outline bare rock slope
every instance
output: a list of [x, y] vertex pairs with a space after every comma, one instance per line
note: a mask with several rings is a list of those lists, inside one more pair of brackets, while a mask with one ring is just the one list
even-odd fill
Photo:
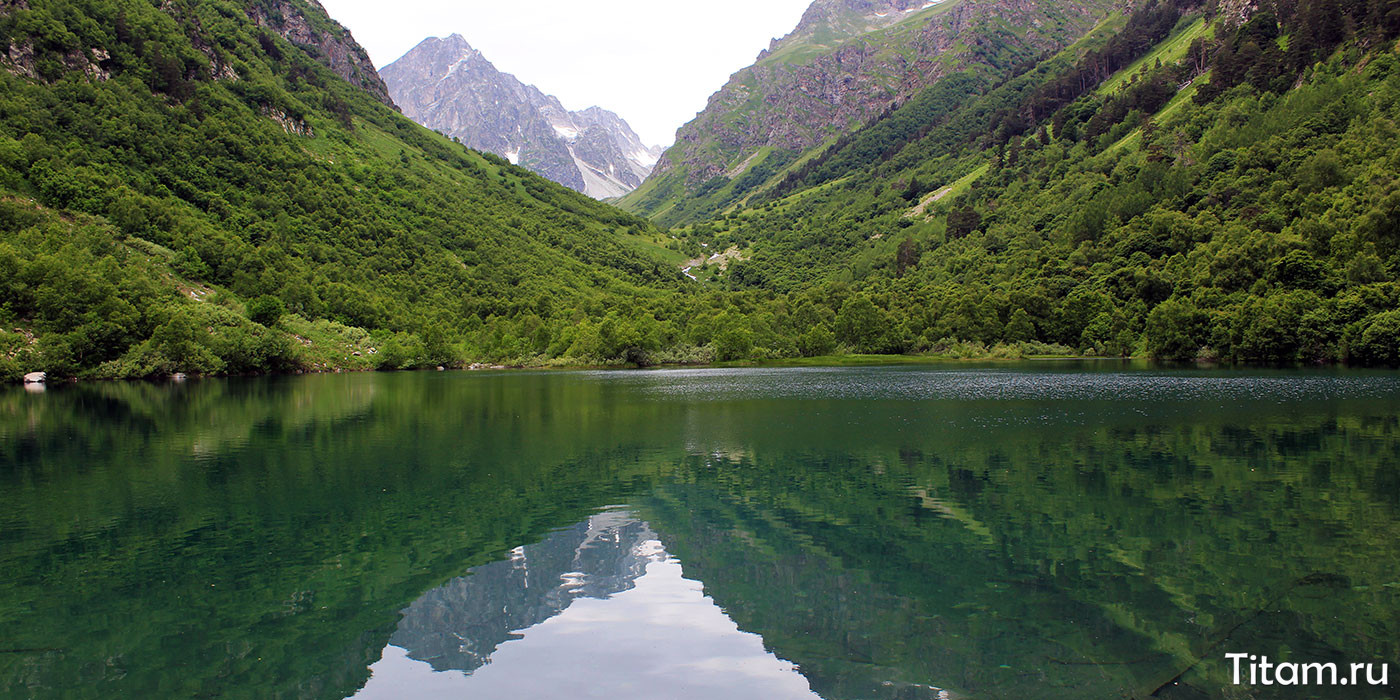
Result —
[[615, 114], [597, 107], [571, 113], [555, 98], [500, 71], [460, 35], [427, 39], [397, 61], [380, 70], [394, 100], [408, 117], [477, 149], [494, 153], [561, 184], [599, 199], [621, 196], [640, 186], [660, 155], [662, 149], [645, 145], [625, 121]]
[[[665, 152], [646, 184], [621, 202], [624, 208], [651, 216], [661, 215], [678, 203], [720, 188], [770, 159], [769, 152], [787, 154], [790, 160], [839, 134], [862, 125], [899, 102], [957, 72], [971, 70], [1000, 75], [1016, 62], [1030, 60], [1069, 44], [1089, 30], [1114, 7], [1112, 0], [1072, 0], [1050, 3], [1039, 0], [815, 0], [793, 31], [760, 53], [755, 64], [734, 74], [695, 119], [680, 129], [676, 144]], [[692, 218], [713, 212], [702, 207], [687, 215]]]

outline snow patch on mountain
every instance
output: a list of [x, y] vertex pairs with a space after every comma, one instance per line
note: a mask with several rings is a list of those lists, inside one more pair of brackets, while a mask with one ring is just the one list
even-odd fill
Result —
[[470, 147], [500, 155], [539, 174], [599, 199], [622, 196], [639, 186], [661, 158], [663, 148], [646, 145], [619, 115], [597, 107], [570, 112], [559, 100], [500, 71], [456, 33], [446, 39], [428, 38], [399, 60], [379, 71], [405, 115], [421, 124], [455, 138]]

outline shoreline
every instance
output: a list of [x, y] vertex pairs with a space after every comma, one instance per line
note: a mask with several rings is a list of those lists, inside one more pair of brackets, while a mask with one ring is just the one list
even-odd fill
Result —
[[929, 355], [881, 355], [854, 354], [756, 360], [739, 360], [698, 364], [496, 364], [476, 363], [466, 366], [384, 370], [369, 368], [342, 368], [247, 374], [176, 375], [147, 377], [97, 378], [73, 377], [37, 383], [5, 382], [0, 385], [23, 388], [36, 393], [47, 388], [84, 383], [137, 382], [181, 384], [191, 380], [312, 376], [341, 374], [451, 372], [505, 372], [520, 371], [553, 372], [608, 371], [629, 372], [720, 369], [757, 369], [844, 368], [971, 364], [975, 363], [1010, 364], [1026, 362], [1097, 362], [1140, 363], [1163, 368], [1232, 369], [1317, 369], [1324, 368], [1383, 371], [1391, 368], [1352, 366], [1344, 363], [1312, 364], [1295, 363], [1278, 364], [1227, 363], [1215, 361], [1174, 362], [1141, 356], [1028, 355], [1021, 357]]
[[829, 368], [983, 362], [1009, 363], [1029, 361], [1116, 360], [1151, 360], [1139, 357], [1132, 358], [1064, 355], [1033, 355], [1017, 357], [933, 355], [887, 355], [851, 354], [793, 358], [780, 358], [757, 360], [739, 360], [695, 364], [661, 363], [653, 365], [625, 364], [516, 364], [474, 363], [464, 366], [446, 366], [388, 370], [369, 368], [339, 368], [244, 374], [211, 374], [207, 375], [178, 373], [170, 376], [85, 378], [71, 377], [32, 384], [19, 381], [0, 383], [0, 386], [52, 386], [83, 383], [108, 382], [162, 382], [177, 383], [199, 379], [258, 378], [320, 375], [378, 373], [546, 371], [643, 371], [689, 369], [782, 368], [820, 367]]

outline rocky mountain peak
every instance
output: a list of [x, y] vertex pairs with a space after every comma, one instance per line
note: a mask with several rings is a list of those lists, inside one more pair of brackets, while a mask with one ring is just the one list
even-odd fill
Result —
[[393, 98], [410, 118], [479, 150], [495, 153], [566, 186], [598, 198], [618, 197], [638, 187], [661, 155], [661, 149], [645, 145], [625, 121], [613, 112], [597, 107], [571, 112], [558, 99], [499, 70], [458, 33], [444, 38], [429, 38], [381, 71]]
[[[728, 185], [750, 187], [758, 178], [741, 179], [758, 167], [773, 173], [831, 138], [837, 137], [953, 74], [975, 69], [997, 75], [1009, 71], [1016, 56], [1034, 56], [1061, 49], [1088, 31], [1118, 4], [1118, 0], [1082, 0], [1053, 4], [1038, 0], [814, 0], [793, 32], [774, 42], [753, 65], [738, 71], [709, 101], [704, 111], [678, 131], [676, 144], [665, 153], [650, 177], [659, 183], [642, 196], [622, 201], [623, 208], [649, 215], [665, 212], [659, 220], [673, 224], [712, 213], [695, 199], [701, 191], [718, 192]], [[678, 201], [688, 201], [685, 209], [675, 206]]]
[[861, 18], [862, 19], [883, 17], [895, 12], [907, 12], [936, 4], [925, 0], [817, 0], [808, 8], [798, 26], [799, 30], [805, 25], [826, 21]]
[[852, 37], [899, 22], [916, 12], [936, 5], [945, 0], [816, 0], [804, 13], [796, 28], [787, 36], [773, 41], [770, 51], [775, 51], [787, 42], [801, 38], [816, 38], [820, 40], [831, 40]]

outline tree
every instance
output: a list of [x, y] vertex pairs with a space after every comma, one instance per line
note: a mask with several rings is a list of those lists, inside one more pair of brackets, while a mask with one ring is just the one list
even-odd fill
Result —
[[903, 198], [908, 201], [915, 201], [923, 192], [923, 188], [917, 176], [911, 176], [909, 183], [903, 194]]
[[1312, 254], [1306, 251], [1295, 249], [1273, 263], [1271, 274], [1272, 279], [1282, 286], [1292, 289], [1316, 289], [1323, 282], [1325, 270]]
[[171, 264], [172, 269], [187, 279], [193, 280], [208, 281], [213, 278], [212, 270], [203, 261], [193, 247], [187, 246], [175, 257]]
[[1159, 129], [1155, 121], [1149, 117], [1145, 117], [1142, 123], [1142, 143], [1144, 144], [1148, 162], [1153, 163], [1159, 163], [1166, 160], [1165, 147], [1156, 139]]
[[864, 294], [857, 294], [848, 299], [843, 305], [836, 317], [836, 338], [860, 352], [879, 352], [880, 339], [888, 322], [885, 314]]
[[745, 319], [727, 313], [719, 319], [722, 325], [715, 337], [715, 355], [717, 361], [730, 361], [744, 359], [751, 355], [753, 348], [753, 334]]
[[980, 227], [982, 222], [981, 216], [973, 207], [961, 207], [949, 211], [947, 225], [947, 236], [950, 240], [967, 236]]
[[799, 352], [805, 357], [813, 357], [831, 354], [835, 349], [837, 342], [835, 335], [823, 324], [815, 325], [798, 337], [796, 342]]
[[182, 309], [174, 309], [169, 320], [155, 330], [150, 341], [153, 352], [142, 373], [151, 376], [181, 372], [204, 374], [216, 373], [224, 370], [224, 364], [207, 346], [208, 334], [196, 321], [191, 314]]
[[457, 359], [449, 341], [448, 335], [442, 323], [434, 323], [428, 325], [422, 333], [425, 360], [428, 364], [442, 366], [455, 364]]
[[247, 306], [247, 316], [253, 321], [269, 328], [274, 327], [285, 313], [285, 306], [279, 298], [268, 295], [264, 295], [249, 302]]
[[899, 245], [896, 256], [896, 275], [902, 277], [906, 271], [916, 266], [921, 252], [919, 245], [913, 241], [912, 237], [906, 237]]
[[1017, 308], [1008, 321], [1004, 330], [1004, 336], [1007, 341], [1014, 342], [1021, 342], [1034, 340], [1036, 336], [1036, 330], [1029, 314], [1022, 308]]
[[1186, 302], [1178, 300], [1169, 300], [1157, 306], [1148, 317], [1145, 332], [1147, 339], [1147, 349], [1152, 356], [1159, 359], [1188, 360], [1195, 358], [1203, 344], [1201, 337], [1203, 333], [1205, 321], [1203, 314]]
[[1367, 364], [1378, 365], [1400, 365], [1400, 311], [1389, 311], [1372, 316], [1366, 321], [1359, 340], [1350, 350], [1353, 358]]
[[1345, 173], [1341, 158], [1335, 150], [1327, 149], [1318, 152], [1310, 157], [1299, 167], [1297, 178], [1304, 191], [1317, 192], [1335, 186], [1343, 184], [1345, 180]]

